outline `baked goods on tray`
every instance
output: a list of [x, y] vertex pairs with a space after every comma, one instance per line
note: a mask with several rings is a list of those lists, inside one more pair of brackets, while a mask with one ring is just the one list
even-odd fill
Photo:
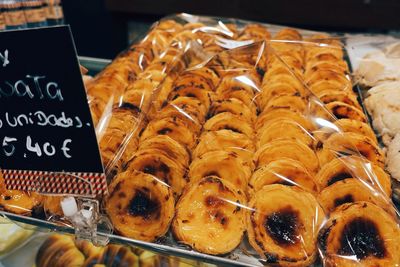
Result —
[[398, 201], [400, 194], [400, 176], [399, 161], [400, 157], [399, 148], [400, 128], [400, 119], [399, 115], [400, 101], [399, 95], [400, 83], [400, 71], [398, 67], [400, 63], [399, 54], [400, 46], [398, 41], [386, 47], [367, 54], [361, 59], [358, 67], [355, 73], [357, 80], [365, 91], [363, 92], [364, 104], [372, 120], [372, 123], [379, 137], [380, 142], [386, 147], [386, 157], [385, 166], [394, 180], [393, 188], [394, 196]]
[[369, 202], [358, 202], [341, 205], [336, 211], [332, 213], [328, 221], [321, 230], [319, 234], [320, 247], [324, 255], [323, 261], [326, 266], [394, 266], [399, 265], [399, 239], [394, 237], [399, 235], [399, 230], [397, 222], [383, 210], [377, 206]]
[[[399, 231], [395, 221], [396, 212], [391, 201], [391, 182], [384, 170], [385, 156], [353, 91], [353, 85], [341, 40], [327, 35], [308, 35], [294, 29], [283, 28], [273, 31], [260, 24], [220, 23], [212, 27], [200, 20], [188, 22], [164, 20], [153, 28], [148, 37], [119, 56], [116, 60], [88, 85], [101, 151], [109, 182], [109, 195], [104, 198], [104, 210], [114, 225], [115, 233], [131, 239], [159, 243], [187, 252], [193, 250], [192, 255], [208, 254], [217, 259], [226, 260], [238, 257], [238, 261], [285, 266], [309, 266], [326, 255], [330, 266], [346, 266], [341, 256], [349, 258], [354, 264], [365, 261], [363, 239], [352, 244], [354, 251], [325, 245], [324, 236], [332, 234], [325, 226], [338, 216], [346, 217], [356, 216], [364, 205], [385, 215], [388, 233]], [[372, 246], [367, 253], [372, 262], [385, 263], [378, 246]], [[387, 262], [400, 264], [399, 259], [388, 252]], [[48, 212], [58, 213], [56, 207], [49, 205]], [[397, 246], [397, 242], [387, 243], [390, 250]], [[340, 228], [333, 238], [343, 238]], [[350, 212], [342, 207], [355, 207]], [[138, 65], [137, 57], [144, 61]]]

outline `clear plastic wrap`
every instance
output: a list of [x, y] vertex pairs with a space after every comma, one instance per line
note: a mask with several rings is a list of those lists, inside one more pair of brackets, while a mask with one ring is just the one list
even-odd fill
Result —
[[[390, 178], [383, 169], [385, 156], [357, 99], [341, 37], [231, 19], [223, 20], [181, 14], [167, 18], [156, 24], [144, 41], [122, 54], [87, 86], [101, 151], [109, 182], [109, 193], [102, 201], [101, 211], [108, 215], [114, 230], [113, 239], [156, 250], [215, 263], [249, 266], [259, 265], [298, 266], [400, 266], [398, 212], [391, 200], [392, 191]], [[57, 203], [46, 197], [47, 216], [57, 210]]]
[[400, 87], [400, 40], [390, 36], [372, 35], [347, 35], [350, 57], [355, 66], [354, 78], [361, 88], [360, 95], [365, 107], [366, 111], [370, 116], [371, 122], [376, 132], [379, 141], [386, 150], [385, 166], [393, 179], [393, 196], [395, 200], [399, 201], [400, 197], [400, 169], [398, 168], [400, 156], [399, 149], [400, 127], [400, 119], [398, 110], [400, 107], [400, 103], [398, 91]]

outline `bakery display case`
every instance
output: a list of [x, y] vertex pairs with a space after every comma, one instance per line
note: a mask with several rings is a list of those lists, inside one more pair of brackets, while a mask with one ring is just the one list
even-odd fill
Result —
[[[110, 265], [119, 253], [136, 263], [140, 262], [144, 250], [222, 266], [400, 266], [400, 232], [397, 208], [392, 199], [398, 196], [395, 179], [397, 154], [386, 154], [383, 145], [390, 141], [397, 145], [395, 133], [384, 131], [376, 105], [380, 100], [371, 100], [381, 89], [371, 89], [365, 94], [365, 87], [376, 86], [365, 82], [369, 76], [377, 77], [376, 68], [370, 72], [363, 62], [353, 67], [352, 53], [355, 35], [331, 34], [250, 21], [180, 14], [175, 14], [157, 21], [142, 40], [131, 45], [111, 61], [81, 57], [79, 63], [89, 71], [84, 81], [108, 184], [108, 194], [94, 198], [100, 217], [108, 219], [80, 227], [66, 215], [64, 202], [72, 200], [70, 196], [40, 194], [5, 189], [3, 182], [0, 197], [1, 214], [9, 219], [64, 233], [76, 234], [79, 239], [88, 239], [99, 245], [113, 244], [105, 248], [97, 248], [84, 241], [74, 242], [71, 237], [61, 236], [50, 237], [47, 241], [67, 246], [79, 266]], [[37, 257], [37, 266], [52, 266], [48, 259], [45, 245]], [[388, 71], [380, 75], [379, 80], [391, 80], [395, 75]], [[398, 55], [394, 47], [386, 56], [394, 60]], [[126, 248], [116, 244], [130, 245], [136, 249]]]

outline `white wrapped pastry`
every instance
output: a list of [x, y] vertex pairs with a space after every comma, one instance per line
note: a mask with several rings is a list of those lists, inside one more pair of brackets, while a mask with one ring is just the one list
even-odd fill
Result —
[[359, 66], [356, 72], [356, 76], [360, 84], [367, 87], [372, 87], [383, 83], [389, 81], [400, 80], [400, 43], [394, 43], [386, 48], [384, 51], [376, 51], [369, 53], [360, 61]]
[[396, 81], [394, 82], [387, 82], [372, 88], [368, 91], [368, 95], [364, 102], [367, 109], [369, 113], [373, 119], [373, 125], [374, 127], [382, 137], [382, 140], [387, 147], [396, 134], [400, 132], [400, 81]]

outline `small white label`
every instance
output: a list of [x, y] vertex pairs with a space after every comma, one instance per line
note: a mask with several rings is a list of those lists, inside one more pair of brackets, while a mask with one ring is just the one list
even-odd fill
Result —
[[61, 202], [61, 207], [65, 216], [67, 217], [71, 217], [77, 213], [78, 211], [78, 207], [76, 201], [74, 197], [65, 197]]

